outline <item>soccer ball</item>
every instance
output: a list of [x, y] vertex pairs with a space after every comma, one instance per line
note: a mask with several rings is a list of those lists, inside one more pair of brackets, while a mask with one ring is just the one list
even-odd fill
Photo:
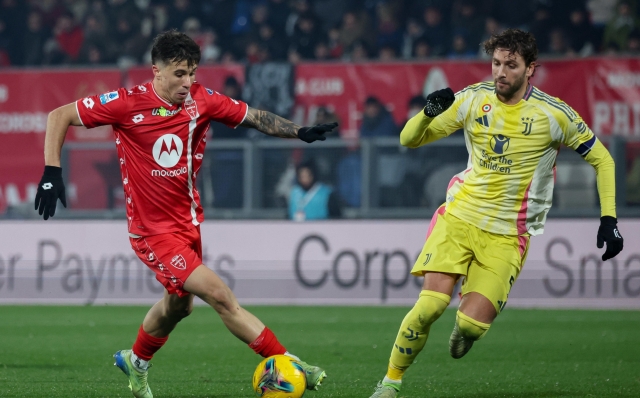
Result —
[[264, 359], [257, 367], [253, 376], [253, 389], [258, 397], [269, 398], [301, 398], [304, 394], [306, 390], [306, 380], [305, 373], [300, 364], [293, 358], [283, 355], [276, 355]]

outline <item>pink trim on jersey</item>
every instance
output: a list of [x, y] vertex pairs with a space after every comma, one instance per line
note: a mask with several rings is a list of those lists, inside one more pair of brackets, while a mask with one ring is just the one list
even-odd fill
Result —
[[518, 236], [519, 249], [521, 259], [523, 257], [526, 249], [529, 238], [529, 237], [525, 235], [522, 235]]
[[[456, 175], [451, 179], [447, 188], [447, 192], [456, 182], [464, 183], [464, 179], [461, 178]], [[470, 168], [466, 170], [462, 173], [465, 175], [472, 169]]]
[[438, 216], [439, 215], [444, 215], [446, 211], [446, 206], [442, 205], [435, 211], [433, 216], [432, 217], [427, 234], [425, 240], [428, 239], [437, 222]]
[[527, 232], [526, 221], [528, 206], [528, 197], [531, 186], [531, 180], [525, 191], [523, 200], [517, 218], [517, 231], [519, 235], [521, 235]]

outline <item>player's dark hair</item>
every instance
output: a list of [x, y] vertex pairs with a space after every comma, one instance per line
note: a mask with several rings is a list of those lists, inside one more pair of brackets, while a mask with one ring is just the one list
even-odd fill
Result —
[[537, 60], [538, 54], [537, 44], [535, 38], [531, 33], [523, 31], [519, 29], [508, 29], [503, 32], [498, 34], [493, 34], [489, 39], [482, 43], [485, 52], [491, 57], [496, 49], [503, 49], [507, 50], [512, 54], [519, 53], [523, 58], [527, 67]]
[[161, 62], [165, 64], [187, 61], [188, 68], [200, 63], [201, 55], [199, 46], [186, 34], [173, 29], [159, 34], [154, 40], [151, 52], [152, 62], [154, 64]]

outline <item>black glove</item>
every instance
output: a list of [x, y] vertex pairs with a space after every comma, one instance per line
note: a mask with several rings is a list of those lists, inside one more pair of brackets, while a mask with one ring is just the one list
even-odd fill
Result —
[[449, 88], [438, 90], [429, 94], [426, 99], [426, 106], [424, 107], [424, 111], [425, 115], [429, 117], [433, 117], [437, 116], [447, 110], [453, 103], [455, 99], [454, 92]]
[[617, 220], [615, 217], [607, 216], [603, 216], [601, 219], [601, 223], [597, 235], [597, 248], [603, 248], [605, 241], [607, 245], [605, 253], [602, 256], [602, 260], [605, 261], [614, 257], [622, 251], [623, 247], [623, 239], [617, 227]]
[[52, 166], [45, 166], [44, 173], [38, 187], [35, 199], [35, 210], [38, 210], [39, 215], [43, 215], [44, 220], [47, 220], [50, 216], [54, 216], [58, 198], [66, 208], [66, 203], [65, 188], [62, 177], [62, 170], [60, 167]]
[[298, 131], [298, 138], [308, 143], [318, 140], [322, 141], [326, 140], [325, 133], [331, 131], [338, 126], [338, 123], [334, 123], [317, 125], [310, 127], [301, 127]]

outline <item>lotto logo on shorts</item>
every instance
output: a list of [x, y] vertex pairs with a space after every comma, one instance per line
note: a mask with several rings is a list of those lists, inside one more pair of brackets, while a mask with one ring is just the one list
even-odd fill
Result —
[[181, 270], [185, 270], [186, 268], [186, 261], [182, 255], [175, 255], [171, 260], [171, 265], [176, 268]]

